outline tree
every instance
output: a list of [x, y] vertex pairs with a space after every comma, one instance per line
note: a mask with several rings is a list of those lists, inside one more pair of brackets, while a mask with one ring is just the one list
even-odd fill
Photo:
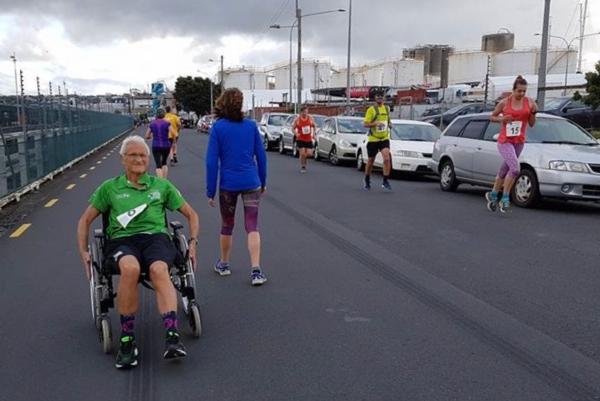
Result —
[[586, 82], [587, 80], [586, 89], [587, 95], [583, 96], [578, 92], [575, 93], [574, 98], [576, 100], [582, 99], [584, 103], [590, 106], [596, 110], [600, 105], [600, 61], [595, 66], [595, 71], [590, 72], [586, 73]]
[[[175, 92], [174, 94], [176, 101], [182, 105], [184, 111], [193, 111], [197, 114], [202, 115], [210, 113], [210, 92], [211, 80], [207, 78], [195, 77], [188, 76], [186, 77], [178, 77], [175, 84]], [[213, 96], [215, 101], [218, 96], [221, 92], [219, 85], [214, 85], [213, 90]]]

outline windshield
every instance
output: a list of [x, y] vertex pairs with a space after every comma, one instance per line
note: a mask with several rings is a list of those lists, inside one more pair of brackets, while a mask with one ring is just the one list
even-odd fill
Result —
[[435, 127], [426, 125], [408, 124], [394, 124], [392, 127], [392, 139], [411, 141], [421, 141], [434, 142], [438, 140], [441, 134], [440, 130]]
[[536, 126], [527, 128], [527, 143], [561, 143], [581, 145], [599, 145], [599, 143], [588, 133], [574, 124], [567, 120], [545, 118], [541, 118], [536, 121]]
[[279, 126], [283, 126], [288, 118], [289, 118], [289, 115], [270, 115], [268, 125]]
[[313, 119], [317, 128], [320, 128], [323, 124], [325, 120], [328, 117], [322, 116], [312, 116]]
[[545, 102], [545, 109], [548, 110], [552, 110], [560, 108], [565, 101], [567, 99], [563, 98], [555, 98], [549, 100]]
[[365, 134], [367, 130], [364, 126], [362, 119], [354, 119], [340, 118], [337, 120], [338, 124], [338, 129], [340, 133], [347, 134]]
[[461, 110], [465, 106], [461, 104], [461, 105], [456, 106], [446, 111], [444, 114], [454, 114]]

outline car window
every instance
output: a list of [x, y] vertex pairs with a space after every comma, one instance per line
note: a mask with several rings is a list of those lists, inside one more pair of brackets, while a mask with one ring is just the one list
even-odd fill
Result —
[[489, 122], [489, 123], [484, 133], [484, 135], [483, 139], [486, 140], [491, 141], [495, 141], [498, 139], [493, 137], [500, 134], [501, 128], [500, 124], [496, 122]]
[[324, 132], [328, 132], [332, 131], [332, 120], [328, 119], [329, 120], [325, 120], [325, 121], [323, 124], [322, 129]]
[[368, 130], [364, 126], [364, 122], [360, 119], [338, 118], [338, 129], [340, 133], [347, 134], [364, 134]]
[[434, 142], [438, 140], [440, 136], [440, 130], [436, 127], [428, 125], [412, 124], [392, 124], [392, 138], [399, 140], [415, 141]]
[[569, 102], [565, 105], [570, 109], [576, 109], [585, 108], [586, 106], [584, 103], [578, 100], [573, 100]]
[[467, 125], [460, 136], [464, 138], [475, 139], [481, 139], [483, 131], [488, 123], [488, 121], [476, 120], [471, 120]]
[[584, 130], [568, 120], [547, 118], [538, 118], [534, 127], [527, 127], [527, 143], [545, 143], [568, 144], [592, 146], [598, 146], [598, 142], [588, 133]]
[[269, 118], [269, 125], [278, 126], [283, 126], [285, 123], [288, 117], [287, 115], [271, 115]]
[[446, 136], [455, 136], [453, 137], [459, 136], [460, 133], [465, 126], [469, 121], [469, 119], [467, 118], [462, 118], [454, 120], [449, 126], [448, 126], [443, 135]]

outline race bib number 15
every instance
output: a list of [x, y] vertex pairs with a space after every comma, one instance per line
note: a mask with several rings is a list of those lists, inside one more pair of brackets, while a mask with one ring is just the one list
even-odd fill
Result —
[[517, 137], [521, 135], [522, 123], [521, 121], [514, 121], [511, 123], [507, 124], [506, 128], [507, 132], [507, 137]]

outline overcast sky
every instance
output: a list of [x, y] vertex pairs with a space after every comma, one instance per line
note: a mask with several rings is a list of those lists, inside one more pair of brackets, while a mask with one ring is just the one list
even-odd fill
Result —
[[[271, 24], [290, 25], [294, 19], [295, 0], [58, 0], [0, 0], [0, 94], [14, 93], [14, 72], [9, 56], [14, 52], [18, 60], [18, 67], [24, 70], [27, 93], [35, 93], [35, 76], [41, 76], [42, 92], [47, 92], [49, 79], [55, 84], [65, 80], [71, 92], [86, 93], [126, 92], [131, 88], [145, 89], [152, 81], [165, 80], [170, 87], [178, 75], [212, 76], [217, 70], [217, 64], [207, 61], [224, 55], [225, 67], [246, 66], [264, 66], [287, 61], [289, 57], [289, 29], [269, 30]], [[478, 49], [482, 35], [506, 28], [515, 33], [516, 47], [540, 46], [540, 38], [533, 35], [541, 30], [544, 0], [353, 0], [352, 63], [358, 64], [401, 55], [403, 48], [426, 43], [450, 44], [459, 49]], [[348, 16], [345, 12], [303, 18], [303, 57], [327, 59], [340, 66], [346, 63]], [[552, 34], [572, 38], [579, 35], [579, 0], [552, 0], [551, 18]], [[348, 0], [299, 0], [303, 14], [348, 7]], [[584, 68], [589, 71], [600, 58], [600, 35], [586, 39], [584, 47]], [[587, 33], [600, 32], [600, 0], [589, 0]], [[551, 39], [551, 46], [564, 46], [559, 39]]]

